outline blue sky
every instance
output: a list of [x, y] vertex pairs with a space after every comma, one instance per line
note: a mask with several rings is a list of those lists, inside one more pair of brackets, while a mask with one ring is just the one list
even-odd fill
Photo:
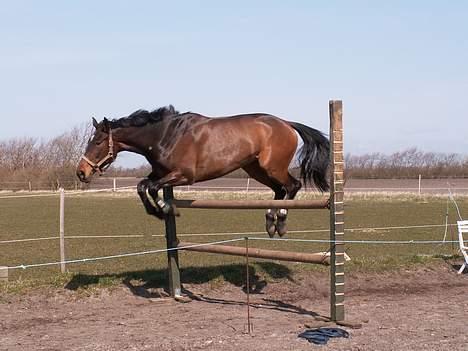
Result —
[[[227, 115], [248, 112], [268, 112], [290, 120], [299, 121], [324, 131], [328, 130], [328, 99], [337, 98], [344, 100], [345, 151], [357, 154], [372, 152], [391, 152], [414, 146], [429, 151], [468, 153], [468, 116], [466, 112], [468, 85], [468, 1], [458, 1], [221, 1], [18, 1], [2, 2], [0, 9], [0, 86], [1, 118], [0, 139], [27, 136], [42, 138], [51, 137], [89, 120], [91, 116], [112, 118], [124, 116], [139, 108], [152, 109], [172, 103], [181, 111], [189, 110], [209, 115]], [[142, 160], [124, 156], [119, 164], [134, 165]]]

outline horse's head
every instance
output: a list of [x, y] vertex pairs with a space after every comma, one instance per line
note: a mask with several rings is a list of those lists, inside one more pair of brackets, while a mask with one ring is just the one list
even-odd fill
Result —
[[95, 132], [89, 141], [84, 154], [78, 164], [76, 173], [81, 182], [89, 182], [92, 175], [97, 172], [101, 174], [106, 170], [115, 159], [116, 152], [110, 123], [105, 117], [99, 124], [93, 117], [93, 125], [95, 128]]

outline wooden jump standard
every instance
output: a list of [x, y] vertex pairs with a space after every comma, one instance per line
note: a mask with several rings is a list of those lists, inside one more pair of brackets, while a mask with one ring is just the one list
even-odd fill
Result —
[[[172, 187], [164, 188], [164, 199], [174, 204], [179, 208], [218, 209], [266, 209], [270, 208], [303, 209], [330, 209], [330, 257], [326, 256], [322, 253], [302, 253], [249, 248], [249, 257], [272, 259], [289, 261], [324, 264], [330, 264], [331, 280], [330, 307], [331, 320], [338, 322], [344, 321], [345, 317], [344, 306], [344, 264], [345, 260], [344, 243], [344, 207], [343, 203], [344, 193], [344, 181], [343, 172], [344, 168], [343, 145], [342, 112], [342, 102], [339, 100], [329, 101], [330, 127], [330, 189], [330, 198], [317, 200], [174, 200]], [[168, 248], [178, 248], [193, 251], [215, 253], [240, 256], [246, 256], [246, 249], [241, 247], [221, 245], [211, 245], [183, 248], [187, 246], [196, 245], [195, 243], [179, 242], [177, 238], [175, 216], [169, 216], [166, 220], [166, 242]], [[177, 250], [170, 250], [168, 254], [169, 287], [172, 296], [180, 296], [181, 292], [180, 276]]]

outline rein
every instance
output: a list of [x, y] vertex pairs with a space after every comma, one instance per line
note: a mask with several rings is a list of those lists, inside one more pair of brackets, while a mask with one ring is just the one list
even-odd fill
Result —
[[[82, 155], [81, 159], [85, 161], [91, 166], [94, 171], [102, 174], [110, 165], [115, 158], [114, 155], [113, 145], [114, 146], [112, 135], [112, 129], [109, 129], [108, 150], [108, 151], [107, 155], [97, 162], [92, 161], [84, 155]], [[109, 159], [111, 161], [110, 162], [106, 164], [106, 163]]]

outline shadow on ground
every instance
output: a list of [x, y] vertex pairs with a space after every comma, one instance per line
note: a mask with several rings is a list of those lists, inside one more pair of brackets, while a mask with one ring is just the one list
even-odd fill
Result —
[[[123, 284], [127, 286], [133, 294], [143, 297], [152, 298], [164, 296], [161, 292], [167, 289], [168, 283], [167, 270], [147, 270], [110, 274], [93, 275], [87, 274], [77, 274], [66, 284], [65, 288], [71, 290], [85, 289], [93, 285], [97, 285], [110, 280], [121, 280]], [[246, 265], [234, 264], [232, 265], [223, 265], [207, 267], [188, 267], [180, 270], [182, 284], [203, 284], [212, 282], [221, 279], [243, 289], [246, 293]], [[271, 262], [258, 262], [253, 265], [249, 265], [249, 279], [250, 293], [261, 293], [264, 288], [267, 284], [267, 279], [286, 279], [293, 281], [291, 274], [291, 270], [286, 266]]]
[[[167, 291], [168, 279], [166, 270], [145, 270], [116, 274], [93, 275], [83, 274], [77, 274], [66, 284], [65, 288], [72, 290], [85, 289], [91, 286], [100, 284], [104, 281], [111, 280], [120, 280], [134, 295], [145, 298], [162, 298], [170, 296]], [[182, 285], [205, 284], [221, 279], [241, 289], [246, 294], [246, 266], [238, 264], [207, 267], [189, 267], [180, 270]], [[250, 294], [262, 294], [262, 290], [266, 287], [268, 279], [285, 279], [293, 282], [291, 269], [283, 265], [271, 262], [256, 262], [255, 265], [249, 265], [249, 280]], [[278, 300], [265, 298], [261, 298], [261, 303], [250, 303], [251, 308], [258, 309], [269, 309], [289, 313], [312, 316], [316, 321], [323, 321], [328, 320], [315, 312]], [[246, 300], [216, 298], [193, 292], [184, 287], [183, 293], [188, 300], [204, 302], [209, 304], [236, 305], [242, 306], [246, 305]]]

